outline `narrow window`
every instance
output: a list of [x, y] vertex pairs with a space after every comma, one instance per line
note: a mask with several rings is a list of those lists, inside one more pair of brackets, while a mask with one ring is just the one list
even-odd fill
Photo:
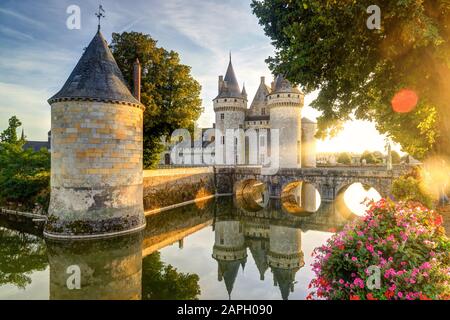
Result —
[[224, 120], [224, 113], [221, 113], [220, 115], [220, 119], [223, 120]]
[[265, 108], [262, 108], [261, 113], [263, 115], [265, 115]]

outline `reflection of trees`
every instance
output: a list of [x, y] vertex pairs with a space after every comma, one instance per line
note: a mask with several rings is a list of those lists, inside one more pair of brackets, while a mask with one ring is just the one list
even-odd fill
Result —
[[0, 285], [11, 284], [23, 289], [31, 283], [30, 274], [35, 271], [41, 271], [45, 269], [48, 264], [45, 246], [43, 240], [31, 235], [6, 229], [0, 228]]
[[147, 300], [185, 300], [198, 299], [198, 295], [200, 294], [199, 276], [195, 274], [183, 273], [179, 272], [171, 265], [167, 265], [161, 261], [160, 252], [154, 252], [154, 253], [144, 258], [142, 262], [142, 299]]

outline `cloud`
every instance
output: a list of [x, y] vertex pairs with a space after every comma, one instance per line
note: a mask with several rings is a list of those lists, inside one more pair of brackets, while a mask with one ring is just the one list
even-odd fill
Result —
[[17, 19], [28, 24], [30, 24], [36, 27], [45, 28], [46, 28], [46, 24], [45, 24], [42, 22], [31, 18], [22, 14], [8, 9], [2, 8], [0, 8], [0, 13], [4, 14]]
[[5, 26], [0, 25], [0, 33], [1, 33], [6, 36], [9, 37], [20, 40], [33, 40], [33, 38], [31, 35], [21, 32], [17, 30], [12, 29]]
[[50, 92], [43, 90], [35, 90], [25, 86], [12, 84], [8, 83], [0, 82], [0, 106], [0, 131], [8, 126], [8, 119], [15, 114], [21, 121], [27, 137], [31, 140], [46, 140], [46, 134], [50, 127], [50, 107], [46, 101], [50, 96]]

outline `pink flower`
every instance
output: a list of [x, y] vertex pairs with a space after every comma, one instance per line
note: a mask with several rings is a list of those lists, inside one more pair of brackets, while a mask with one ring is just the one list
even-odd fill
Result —
[[398, 297], [401, 298], [403, 297], [403, 293], [402, 292], [398, 292]]
[[354, 256], [350, 259], [353, 261], [357, 261], [358, 260], [356, 256], [355, 258]]

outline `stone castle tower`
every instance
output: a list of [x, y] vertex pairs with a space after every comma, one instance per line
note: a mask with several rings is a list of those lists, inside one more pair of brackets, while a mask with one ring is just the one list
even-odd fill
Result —
[[[213, 104], [216, 117], [216, 127], [217, 133], [215, 138], [217, 142], [216, 145], [216, 160], [217, 164], [232, 163], [244, 163], [244, 148], [243, 135], [239, 133], [235, 135], [226, 135], [226, 129], [243, 129], [247, 107], [247, 96], [245, 88], [241, 91], [234, 71], [230, 54], [230, 58], [225, 77], [219, 75], [218, 88], [218, 96], [213, 100]], [[226, 152], [226, 146], [233, 146], [234, 152]], [[233, 158], [225, 158], [228, 156]]]
[[139, 101], [139, 89], [132, 95], [104, 38], [99, 29], [61, 90], [47, 101], [51, 106], [51, 130], [52, 134], [51, 147], [51, 198], [49, 210], [49, 217], [45, 230], [45, 236], [60, 238], [79, 238], [97, 236], [108, 236], [140, 230], [145, 226], [142, 189], [143, 119], [144, 106]]
[[[304, 94], [281, 75], [277, 76], [271, 87], [265, 85], [265, 78], [261, 77], [260, 84], [249, 109], [247, 106], [247, 94], [244, 88], [241, 92], [234, 70], [230, 59], [225, 77], [219, 76], [218, 96], [213, 100], [216, 122], [216, 156], [217, 164], [265, 164], [264, 155], [270, 156], [271, 130], [277, 129], [279, 136], [279, 168], [316, 167], [315, 135], [317, 127], [314, 122], [306, 118], [301, 118], [301, 111], [304, 101]], [[228, 129], [255, 129], [257, 138], [256, 149], [249, 149], [247, 133], [239, 132], [233, 134], [227, 134]], [[230, 147], [234, 147], [235, 153], [231, 153], [236, 159], [230, 159]], [[250, 153], [257, 153], [258, 158]]]

